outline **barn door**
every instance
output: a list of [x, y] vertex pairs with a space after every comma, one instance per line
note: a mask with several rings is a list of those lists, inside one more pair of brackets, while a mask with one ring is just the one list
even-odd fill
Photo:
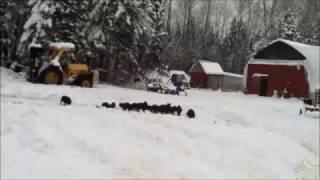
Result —
[[268, 84], [268, 79], [263, 78], [263, 79], [260, 80], [260, 85], [259, 96], [267, 96]]

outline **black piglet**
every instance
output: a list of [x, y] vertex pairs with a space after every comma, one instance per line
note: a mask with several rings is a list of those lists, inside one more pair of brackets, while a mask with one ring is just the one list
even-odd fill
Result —
[[65, 105], [63, 106], [67, 105], [71, 105], [72, 101], [70, 97], [68, 96], [62, 96], [60, 101], [60, 105]]
[[189, 118], [195, 118], [195, 113], [193, 109], [189, 109], [186, 114]]

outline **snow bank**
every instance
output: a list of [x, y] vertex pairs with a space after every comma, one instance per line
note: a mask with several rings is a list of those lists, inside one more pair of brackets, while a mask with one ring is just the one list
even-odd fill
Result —
[[[1, 67], [1, 178], [36, 178], [40, 179], [47, 178], [91, 178], [171, 178], [178, 179], [221, 178], [228, 179], [232, 178], [253, 179], [261, 178], [280, 179], [319, 178], [319, 122], [317, 114], [297, 115], [302, 103], [294, 98], [288, 100], [248, 96], [238, 93], [229, 93], [195, 90], [190, 90], [187, 96], [166, 95], [103, 85], [91, 89], [76, 87], [34, 84], [26, 82], [23, 77]], [[151, 104], [161, 104], [165, 103], [180, 104], [183, 108], [183, 115], [190, 107], [196, 111], [196, 119], [189, 119], [184, 116], [165, 115], [139, 112], [125, 112], [119, 109], [100, 109], [95, 106], [100, 105], [103, 101], [128, 102], [136, 102], [147, 101]], [[64, 107], [58, 105], [61, 95], [69, 95], [73, 101], [73, 105]]]

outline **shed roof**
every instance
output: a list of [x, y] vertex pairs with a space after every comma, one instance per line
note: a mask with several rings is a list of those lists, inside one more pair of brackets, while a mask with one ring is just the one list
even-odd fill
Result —
[[212, 62], [204, 60], [199, 60], [199, 63], [202, 68], [206, 74], [211, 75], [220, 74], [224, 74], [224, 72], [222, 68], [219, 63], [215, 62]]
[[239, 74], [232, 73], [228, 72], [224, 72], [224, 75], [227, 76], [235, 77], [239, 78], [243, 78], [243, 75]]
[[201, 65], [200, 66], [203, 70], [205, 74], [210, 75], [220, 75], [236, 77], [241, 78], [244, 76], [240, 74], [231, 73], [229, 72], [224, 72], [222, 68], [219, 63], [215, 62], [208, 61], [204, 60], [199, 60], [199, 63], [195, 64], [190, 68], [190, 72], [193, 71], [194, 67], [195, 69], [197, 65]]

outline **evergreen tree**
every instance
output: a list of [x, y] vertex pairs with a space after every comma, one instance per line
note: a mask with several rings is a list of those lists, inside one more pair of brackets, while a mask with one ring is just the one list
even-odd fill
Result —
[[311, 23], [307, 31], [304, 31], [303, 36], [303, 40], [301, 41], [307, 44], [318, 46], [320, 46], [320, 18], [319, 21], [315, 21]]
[[88, 6], [90, 0], [82, 0], [80, 4], [78, 0], [30, 0], [29, 4], [32, 8], [31, 14], [24, 26], [24, 32], [20, 38], [19, 53], [22, 55], [27, 55], [28, 45], [33, 42], [44, 44], [51, 42], [70, 42], [75, 43], [77, 48], [82, 48], [87, 47], [87, 39], [83, 32], [83, 28], [85, 23], [88, 19], [88, 12], [89, 14]]
[[29, 9], [26, 1], [14, 0], [10, 0], [12, 1], [1, 1], [0, 4], [0, 17], [1, 15], [0, 22], [0, 55], [1, 63], [2, 65], [5, 61], [16, 60], [17, 60], [16, 53], [18, 42], [23, 30], [23, 25], [26, 20]]
[[0, 20], [0, 53], [1, 65], [2, 65], [9, 59], [11, 59], [7, 56], [9, 56], [9, 51], [8, 47], [10, 47], [11, 37], [9, 29], [10, 29], [10, 22], [9, 24], [10, 17], [8, 17], [8, 13], [7, 11], [9, 4], [9, 2], [7, 1], [1, 1], [0, 4], [0, 16], [2, 17]]
[[310, 44], [318, 46], [320, 46], [320, 17], [318, 17], [318, 21], [314, 22], [314, 24], [312, 28], [313, 29], [312, 34], [312, 39]]
[[[145, 18], [144, 25], [146, 27], [148, 27], [148, 31], [145, 30], [143, 34], [139, 39], [139, 54], [138, 61], [140, 61], [142, 68], [146, 70], [150, 69], [151, 70], [158, 68], [159, 70], [163, 69], [163, 62], [161, 62], [163, 49], [167, 40], [167, 34], [164, 29], [164, 11], [163, 6], [164, 8], [163, 0], [149, 0], [141, 7], [144, 11], [144, 20]], [[145, 10], [144, 5], [145, 5]]]
[[289, 40], [298, 41], [299, 39], [299, 34], [297, 30], [296, 20], [293, 14], [291, 13], [287, 13], [283, 18], [283, 20], [281, 24], [280, 35], [281, 38]]
[[55, 11], [57, 7], [57, 5], [54, 0], [30, 0], [28, 4], [32, 7], [31, 14], [28, 19], [24, 25], [24, 30], [19, 43], [18, 52], [20, 56], [26, 56], [27, 54], [29, 44], [33, 42], [36, 43], [47, 43], [51, 41], [49, 34], [53, 31], [51, 30], [52, 26], [52, 18]]
[[319, 45], [319, 41], [320, 23], [320, 12], [319, 10], [320, 6], [320, 2], [316, 0], [315, 0], [304, 1], [305, 5], [305, 9], [306, 10], [301, 13], [301, 18], [299, 19], [298, 28], [299, 31], [303, 42], [307, 44], [315, 45]]
[[55, 11], [53, 15], [52, 29], [50, 34], [50, 38], [53, 41], [62, 41], [75, 43], [77, 48], [82, 48], [87, 46], [86, 38], [84, 34], [83, 29], [85, 23], [88, 19], [88, 15], [89, 11], [88, 8], [89, 4], [89, 0], [81, 0], [80, 4], [78, 0], [60, 0], [55, 2], [57, 7], [56, 6]]
[[137, 42], [139, 36], [143, 33], [143, 29], [141, 21], [141, 15], [138, 8], [138, 1], [114, 0], [109, 1], [105, 0], [96, 1], [93, 9], [90, 14], [90, 20], [91, 22], [87, 30], [89, 39], [93, 44], [94, 47], [103, 47], [105, 53], [105, 57], [104, 61], [106, 61], [108, 72], [108, 81], [121, 84], [124, 79], [132, 77], [133, 73], [138, 71], [138, 65], [136, 56]]
[[151, 64], [146, 63], [148, 59], [152, 59], [158, 62], [161, 49], [160, 44], [162, 29], [161, 27], [163, 23], [161, 22], [163, 14], [161, 7], [162, 3], [162, 0], [135, 0], [131, 1], [123, 0], [115, 0], [105, 1], [96, 1], [95, 5], [90, 14], [90, 23], [87, 29], [89, 39], [95, 48], [100, 47], [105, 50], [103, 52], [104, 60], [107, 66], [109, 82], [120, 83], [125, 79], [131, 79], [134, 77], [140, 76], [145, 72], [146, 67]]

